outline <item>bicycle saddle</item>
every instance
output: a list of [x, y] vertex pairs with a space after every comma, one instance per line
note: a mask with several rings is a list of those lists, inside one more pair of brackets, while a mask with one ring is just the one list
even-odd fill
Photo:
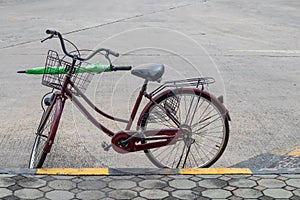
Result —
[[164, 65], [162, 64], [149, 64], [145, 65], [142, 65], [135, 67], [131, 70], [131, 74], [132, 74], [139, 77], [143, 78], [149, 81], [160, 81], [161, 78], [164, 72]]

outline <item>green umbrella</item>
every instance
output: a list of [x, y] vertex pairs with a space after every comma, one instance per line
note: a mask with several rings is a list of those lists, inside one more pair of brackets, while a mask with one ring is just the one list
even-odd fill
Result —
[[[18, 73], [35, 74], [65, 74], [66, 72], [65, 67], [63, 66], [48, 66], [46, 67], [40, 67], [32, 68], [20, 71], [18, 71]], [[98, 73], [111, 71], [111, 69], [109, 65], [103, 65], [98, 62], [97, 63], [90, 65], [75, 67], [75, 72], [73, 73], [82, 73], [87, 72]]]

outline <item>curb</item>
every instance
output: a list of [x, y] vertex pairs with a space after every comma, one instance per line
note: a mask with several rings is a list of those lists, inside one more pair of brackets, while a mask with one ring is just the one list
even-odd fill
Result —
[[85, 175], [89, 176], [104, 175], [120, 176], [125, 175], [244, 175], [277, 174], [300, 174], [300, 169], [261, 169], [239, 168], [194, 168], [172, 169], [142, 168], [43, 168], [37, 169], [15, 168], [0, 168], [0, 174], [7, 174], [42, 175], [70, 175], [81, 176]]

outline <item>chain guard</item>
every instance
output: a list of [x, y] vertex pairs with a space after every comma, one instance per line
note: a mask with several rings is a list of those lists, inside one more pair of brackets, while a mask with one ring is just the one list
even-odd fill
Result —
[[[121, 153], [126, 153], [133, 152], [150, 149], [174, 144], [176, 143], [178, 138], [182, 138], [183, 133], [182, 129], [164, 129], [160, 130], [150, 130], [144, 131], [144, 133], [145, 137], [138, 137], [137, 131], [121, 131], [117, 133], [112, 137], [112, 141], [111, 141], [113, 149], [118, 152]], [[123, 142], [127, 140], [128, 140], [126, 143]]]

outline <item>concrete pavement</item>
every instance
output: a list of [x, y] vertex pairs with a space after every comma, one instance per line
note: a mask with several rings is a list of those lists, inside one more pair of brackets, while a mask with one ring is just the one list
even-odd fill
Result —
[[[34, 138], [34, 134], [41, 116], [40, 99], [50, 89], [40, 85], [41, 77], [16, 74], [16, 71], [29, 67], [42, 66], [45, 61], [45, 55], [49, 49], [61, 50], [57, 40], [51, 40], [41, 44], [39, 39], [46, 36], [44, 32], [47, 28], [57, 29], [81, 48], [108, 47], [122, 54], [114, 63], [135, 65], [153, 62], [166, 64], [166, 73], [163, 80], [178, 79], [192, 77], [197, 75], [212, 76], [218, 81], [209, 88], [216, 95], [225, 94], [225, 103], [231, 114], [232, 119], [229, 143], [223, 155], [213, 167], [230, 167], [251, 161], [260, 167], [265, 159], [271, 160], [264, 155], [270, 154], [274, 158], [285, 156], [289, 152], [299, 148], [300, 117], [299, 104], [300, 91], [299, 66], [300, 33], [299, 24], [299, 1], [268, 0], [264, 1], [232, 0], [200, 1], [196, 0], [152, 1], [147, 2], [135, 0], [121, 2], [116, 0], [101, 2], [93, 0], [87, 2], [79, 0], [62, 2], [62, 1], [11, 0], [0, 2], [1, 33], [0, 42], [1, 71], [0, 76], [0, 167], [19, 167], [23, 168], [27, 166]], [[153, 167], [143, 153], [123, 155], [110, 151], [108, 155], [101, 147], [101, 142], [111, 140], [90, 124], [78, 111], [67, 104], [59, 129], [53, 150], [47, 160], [48, 167]], [[96, 105], [120, 117], [128, 117], [129, 106], [136, 97], [136, 89], [140, 86], [142, 81], [124, 73], [112, 73], [94, 77], [88, 95], [96, 101]], [[118, 131], [124, 127], [99, 117], [106, 125]], [[144, 47], [152, 47], [153, 51], [146, 51]], [[137, 160], [141, 160], [137, 166], [131, 166]]]
[[259, 170], [253, 171], [247, 168], [239, 169], [235, 168], [229, 169], [187, 169], [183, 170], [169, 169], [110, 169], [106, 168], [98, 169], [44, 169], [40, 170], [14, 169], [0, 169], [0, 198], [5, 200], [12, 199], [86, 199], [133, 199], [137, 200], [148, 199], [265, 199], [300, 199], [300, 170], [295, 169], [285, 170]]

